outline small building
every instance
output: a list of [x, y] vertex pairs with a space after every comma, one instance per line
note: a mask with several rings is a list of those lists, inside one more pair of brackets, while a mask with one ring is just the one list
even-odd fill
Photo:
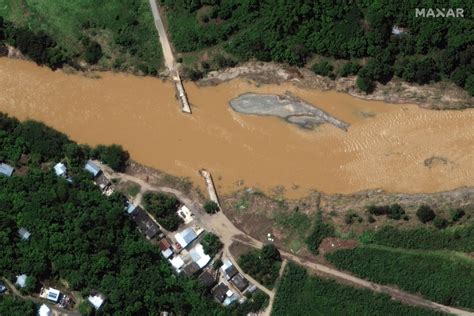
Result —
[[231, 279], [231, 281], [236, 287], [240, 292], [242, 292], [249, 286], [249, 282], [248, 281], [242, 274], [238, 273]]
[[20, 275], [16, 276], [16, 280], [15, 285], [20, 288], [24, 288], [26, 285], [27, 275], [25, 274]]
[[195, 231], [191, 228], [187, 228], [182, 231], [176, 234], [175, 237], [176, 240], [181, 247], [181, 248], [185, 248], [187, 246], [198, 237]]
[[0, 165], [0, 175], [5, 175], [3, 176], [11, 177], [14, 171], [14, 168], [8, 164], [2, 163]]
[[84, 169], [91, 174], [94, 178], [98, 176], [101, 172], [101, 171], [100, 167], [90, 160], [88, 160], [85, 165]]
[[105, 297], [101, 294], [97, 294], [93, 296], [92, 295], [88, 296], [87, 300], [91, 303], [96, 310], [99, 310], [103, 304], [105, 300]]
[[7, 289], [6, 285], [2, 282], [0, 282], [0, 294], [2, 294], [6, 292], [7, 290]]
[[235, 276], [238, 272], [238, 271], [235, 267], [230, 260], [226, 260], [223, 264], [221, 268], [224, 273], [227, 280], [229, 280]]
[[182, 218], [185, 224], [187, 224], [193, 221], [193, 214], [186, 205], [182, 205], [177, 211], [178, 216]]
[[132, 202], [128, 201], [127, 204], [126, 208], [125, 208], [127, 212], [129, 215], [133, 215], [138, 208], [139, 210], [139, 206], [133, 204]]
[[199, 265], [195, 262], [191, 262], [182, 269], [185, 275], [190, 276], [194, 275], [196, 273], [201, 269]]
[[238, 294], [233, 292], [233, 291], [229, 289], [226, 293], [226, 297], [222, 303], [224, 306], [228, 306], [234, 302], [239, 300], [241, 298]]
[[392, 32], [391, 32], [393, 35], [400, 36], [404, 34], [405, 32], [406, 34], [406, 29], [395, 25], [395, 26], [392, 27]]
[[165, 238], [162, 238], [159, 243], [159, 247], [164, 258], [167, 259], [173, 255], [173, 252], [172, 247], [169, 241]]
[[229, 289], [228, 286], [223, 283], [220, 283], [219, 285], [215, 287], [212, 291], [212, 294], [216, 300], [220, 303], [221, 303], [225, 300], [227, 296], [226, 293], [227, 293]]
[[132, 218], [136, 224], [139, 230], [149, 239], [151, 239], [155, 237], [160, 231], [159, 227], [157, 225], [143, 209], [139, 208], [138, 207], [132, 215]]
[[179, 274], [181, 271], [181, 269], [184, 265], [185, 264], [181, 257], [177, 256], [176, 256], [171, 259], [167, 259]]
[[205, 267], [210, 261], [211, 259], [209, 255], [205, 254], [202, 244], [198, 243], [194, 248], [189, 251], [190, 256], [195, 263], [201, 268]]
[[67, 170], [66, 166], [62, 163], [60, 162], [54, 166], [54, 170], [57, 176], [62, 177], [66, 177], [67, 175]]
[[18, 234], [22, 240], [29, 240], [31, 238], [31, 234], [26, 228], [22, 227], [18, 230]]
[[208, 271], [204, 271], [199, 275], [198, 280], [199, 283], [206, 288], [211, 288], [216, 283], [216, 279], [214, 275], [210, 272]]
[[111, 181], [102, 173], [100, 173], [95, 179], [94, 181], [95, 183], [103, 192], [107, 190], [111, 185]]
[[46, 304], [42, 304], [38, 311], [38, 316], [52, 316], [52, 314], [51, 310]]
[[47, 294], [46, 298], [51, 301], [57, 303], [59, 300], [61, 294], [59, 290], [53, 288], [49, 288]]

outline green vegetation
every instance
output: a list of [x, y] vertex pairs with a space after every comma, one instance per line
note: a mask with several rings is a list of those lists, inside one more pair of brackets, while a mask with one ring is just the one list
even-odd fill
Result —
[[415, 315], [419, 316], [426, 315], [439, 315], [436, 313], [422, 309], [409, 306], [392, 300], [388, 295], [380, 294], [376, 294], [369, 290], [353, 288], [345, 285], [339, 284], [334, 281], [308, 275], [306, 270], [290, 262], [279, 284], [272, 312], [272, 316], [287, 315]]
[[396, 248], [416, 249], [435, 250], [453, 250], [465, 252], [474, 252], [474, 223], [470, 223], [459, 227], [452, 227], [442, 230], [425, 227], [421, 227], [413, 229], [402, 230], [391, 226], [386, 226], [375, 232], [372, 232], [369, 240], [374, 243]]
[[[456, 7], [463, 8], [465, 18], [421, 18], [415, 16], [415, 8], [434, 7], [428, 0], [422, 3], [383, 1], [360, 1], [355, 3], [302, 0], [293, 1], [249, 0], [236, 1], [228, 0], [161, 0], [167, 7], [169, 26], [173, 43], [178, 51], [185, 52], [197, 51], [212, 46], [222, 46], [225, 51], [241, 61], [253, 58], [264, 61], [275, 61], [304, 66], [312, 56], [317, 55], [339, 59], [352, 60], [363, 58], [369, 59], [367, 64], [358, 71], [359, 77], [357, 84], [360, 89], [370, 92], [375, 80], [385, 84], [394, 74], [406, 81], [423, 84], [444, 79], [451, 80], [474, 96], [474, 82], [473, 69], [474, 49], [472, 38], [474, 28], [472, 18], [472, 4], [465, 0], [456, 3]], [[391, 34], [394, 26], [403, 28], [400, 35]]]
[[13, 296], [7, 295], [0, 295], [0, 315], [19, 316], [32, 316], [36, 315], [36, 309], [33, 303], [29, 301], [19, 299]]
[[245, 316], [253, 313], [257, 313], [264, 310], [268, 306], [269, 302], [269, 296], [265, 293], [259, 289], [255, 293], [247, 295], [247, 300], [241, 304], [233, 304], [234, 309], [232, 315], [240, 315]]
[[273, 245], [269, 244], [263, 246], [263, 248], [259, 250], [253, 250], [241, 256], [238, 261], [239, 265], [245, 273], [249, 274], [259, 282], [268, 288], [273, 288], [278, 277], [281, 264], [281, 259], [279, 251]]
[[327, 76], [332, 77], [334, 76], [333, 71], [333, 66], [327, 61], [322, 61], [318, 63], [317, 63], [312, 66], [312, 69], [314, 73], [322, 76]]
[[291, 212], [286, 211], [282, 212], [276, 212], [273, 218], [275, 222], [277, 227], [284, 229], [284, 230], [299, 234], [300, 236], [304, 236], [305, 234], [311, 226], [311, 221], [309, 217], [304, 213], [299, 210], [299, 207], [295, 207]]
[[429, 299], [442, 304], [474, 308], [474, 298], [471, 294], [474, 290], [474, 263], [469, 259], [454, 257], [449, 258], [441, 254], [416, 252], [399, 249], [381, 248], [375, 247], [360, 247], [352, 249], [345, 249], [327, 254], [326, 258], [339, 269], [347, 270], [363, 278], [379, 283], [399, 286], [403, 290], [414, 293], [419, 293]]
[[178, 215], [177, 213], [180, 203], [178, 199], [174, 196], [161, 193], [148, 192], [144, 194], [143, 199], [145, 209], [150, 212], [165, 229], [171, 231], [175, 231], [183, 221]]
[[28, 0], [24, 1], [6, 0], [0, 8], [0, 15], [5, 21], [4, 25], [0, 24], [0, 31], [5, 28], [6, 42], [17, 47], [26, 55], [38, 63], [47, 65], [53, 68], [60, 67], [66, 63], [78, 68], [81, 60], [109, 69], [128, 70], [139, 71], [145, 74], [156, 74], [161, 66], [162, 56], [152, 15], [147, 1], [137, 0], [129, 0], [97, 1], [93, 0], [71, 1], [40, 1]]
[[129, 157], [129, 153], [123, 150], [122, 146], [114, 144], [109, 146], [99, 145], [92, 151], [92, 156], [100, 160], [116, 171], [120, 171], [121, 172], [125, 171]]
[[369, 214], [377, 216], [386, 215], [388, 219], [400, 220], [406, 214], [404, 209], [398, 204], [394, 204], [390, 205], [386, 205], [380, 206], [371, 205], [367, 207], [367, 210]]
[[346, 62], [341, 68], [339, 72], [339, 75], [342, 77], [348, 77], [346, 76], [356, 75], [359, 71], [361, 67], [359, 64], [352, 62]]
[[420, 221], [425, 224], [426, 223], [431, 221], [435, 218], [436, 214], [434, 212], [429, 206], [425, 205], [421, 205], [418, 209], [416, 213], [417, 216]]
[[209, 200], [204, 204], [204, 210], [209, 214], [213, 214], [218, 212], [219, 211], [219, 207], [217, 203], [213, 201]]
[[311, 232], [307, 238], [306, 243], [308, 248], [312, 253], [317, 255], [319, 252], [319, 247], [324, 238], [331, 237], [335, 236], [335, 231], [334, 227], [330, 224], [323, 221], [321, 213], [318, 213], [314, 224]]
[[204, 237], [201, 242], [202, 245], [205, 253], [209, 255], [212, 259], [223, 247], [223, 243], [220, 241], [219, 237], [214, 234], [208, 232]]
[[[64, 279], [69, 285], [69, 290], [77, 291], [84, 296], [96, 291], [103, 293], [107, 298], [103, 311], [104, 315], [157, 315], [163, 310], [178, 315], [214, 315], [225, 314], [221, 307], [206, 297], [197, 281], [174, 275], [171, 267], [161, 256], [159, 248], [145, 240], [124, 210], [125, 198], [116, 193], [109, 197], [103, 195], [83, 169], [84, 157], [68, 157], [67, 150], [82, 148], [69, 140], [64, 135], [35, 122], [21, 123], [0, 114], [0, 155], [14, 165], [20, 164], [18, 158], [24, 155], [29, 156], [28, 171], [16, 174], [12, 178], [0, 177], [0, 250], [0, 275], [14, 280], [16, 275], [24, 273], [39, 280], [47, 280], [53, 284]], [[66, 158], [73, 184], [55, 175], [50, 168], [40, 168], [52, 162]], [[0, 297], [0, 315], [15, 315], [10, 305], [15, 305], [21, 315], [29, 315], [30, 307], [9, 302], [8, 298]], [[17, 234], [19, 227], [26, 227], [32, 234], [30, 241], [22, 241]], [[32, 127], [43, 134], [37, 136], [30, 131]], [[3, 307], [9, 311], [4, 314]]]

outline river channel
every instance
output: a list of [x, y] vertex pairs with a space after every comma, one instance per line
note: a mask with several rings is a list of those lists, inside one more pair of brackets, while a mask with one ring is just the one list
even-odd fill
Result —
[[[350, 193], [368, 189], [383, 189], [388, 191], [410, 193], [443, 191], [474, 184], [474, 109], [459, 111], [437, 111], [421, 109], [415, 105], [397, 105], [358, 99], [342, 93], [303, 89], [290, 84], [257, 86], [239, 79], [209, 87], [199, 87], [192, 83], [184, 83], [194, 114], [188, 115], [180, 112], [172, 83], [153, 78], [106, 72], [89, 76], [53, 71], [26, 61], [0, 58], [0, 110], [18, 118], [39, 120], [65, 133], [78, 142], [92, 145], [118, 143], [128, 150], [135, 161], [174, 175], [190, 177], [196, 184], [203, 185], [197, 170], [205, 168], [211, 171], [221, 194], [231, 192], [244, 186], [257, 187], [268, 192], [278, 186], [284, 186], [287, 197], [302, 197], [312, 189], [330, 193]], [[275, 117], [240, 114], [232, 110], [228, 103], [232, 99], [247, 92], [271, 94], [291, 93], [350, 125], [347, 132], [326, 123], [312, 130], [306, 130]]]

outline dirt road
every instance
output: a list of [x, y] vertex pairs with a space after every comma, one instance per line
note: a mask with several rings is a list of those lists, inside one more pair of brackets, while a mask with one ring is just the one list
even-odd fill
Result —
[[165, 60], [165, 64], [169, 71], [173, 74], [175, 69], [175, 62], [170, 43], [167, 36], [162, 19], [161, 18], [158, 7], [155, 0], [149, 0], [150, 5], [154, 19], [156, 29], [157, 29], [163, 53]]
[[[201, 205], [186, 197], [186, 195], [178, 190], [166, 187], [156, 187], [139, 178], [129, 175], [115, 172], [106, 166], [101, 165], [102, 170], [109, 176], [115, 178], [119, 178], [126, 181], [132, 181], [141, 185], [141, 191], [134, 201], [140, 203], [143, 192], [152, 191], [164, 192], [173, 194], [185, 204], [195, 215], [195, 219], [201, 227], [218, 235], [224, 245], [224, 253], [235, 264], [237, 269], [242, 272], [241, 268], [237, 265], [228, 248], [234, 240], [255, 248], [260, 248], [264, 245], [261, 241], [257, 240], [241, 231], [221, 212], [212, 215], [205, 213]], [[431, 309], [451, 314], [465, 316], [474, 316], [474, 313], [460, 309], [439, 304], [425, 299], [415, 295], [404, 292], [392, 287], [377, 284], [357, 277], [345, 272], [337, 270], [328, 266], [308, 261], [301, 258], [293, 254], [280, 250], [281, 255], [283, 258], [333, 278], [346, 281], [358, 286], [380, 293], [388, 294], [394, 299], [412, 305]], [[248, 279], [269, 295], [271, 304], [273, 304], [275, 292], [267, 289], [248, 275], [244, 274]], [[264, 315], [269, 315], [270, 311], [267, 309]]]

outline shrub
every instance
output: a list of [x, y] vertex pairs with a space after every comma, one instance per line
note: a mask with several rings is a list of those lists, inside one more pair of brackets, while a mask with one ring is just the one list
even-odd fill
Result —
[[451, 219], [453, 222], [457, 222], [458, 221], [465, 215], [465, 211], [463, 209], [457, 208], [459, 209], [451, 210], [450, 215], [451, 215]]
[[91, 64], [95, 64], [102, 58], [103, 54], [100, 44], [95, 41], [90, 41], [86, 47], [86, 49], [84, 53], [84, 58], [87, 63]]
[[356, 75], [360, 69], [361, 67], [359, 64], [351, 62], [347, 62], [349, 63], [345, 63], [342, 68], [341, 68], [339, 73], [341, 77], [346, 77], [352, 75]]
[[213, 201], [209, 200], [204, 204], [204, 210], [209, 214], [213, 214], [219, 211], [219, 207], [217, 203]]
[[306, 243], [308, 248], [312, 253], [317, 255], [319, 252], [319, 247], [323, 239], [327, 237], [331, 237], [335, 236], [335, 231], [333, 226], [328, 223], [323, 222], [321, 214], [318, 214], [312, 231], [308, 237], [307, 236]]
[[273, 287], [278, 276], [281, 263], [281, 259], [279, 251], [272, 245], [266, 245], [260, 250], [253, 250], [243, 255], [239, 258], [238, 262], [243, 271], [255, 278], [260, 283], [269, 288]]
[[434, 212], [429, 206], [425, 205], [421, 205], [418, 209], [416, 213], [416, 214], [418, 218], [422, 223], [426, 223], [432, 221], [435, 217], [436, 216]]
[[331, 75], [333, 70], [333, 66], [327, 61], [322, 61], [318, 63], [317, 63], [312, 66], [312, 69], [314, 73], [322, 76], [329, 76]]
[[373, 82], [369, 79], [365, 77], [358, 76], [356, 80], [356, 85], [358, 89], [367, 93], [371, 93], [373, 91], [374, 87], [374, 86]]
[[210, 256], [211, 258], [215, 256], [222, 248], [224, 244], [220, 241], [219, 237], [214, 234], [210, 233], [207, 233], [202, 240], [201, 243], [203, 247], [204, 252]]
[[448, 225], [448, 221], [445, 219], [438, 216], [437, 215], [433, 221], [434, 226], [439, 229], [443, 229], [447, 227]]
[[114, 144], [109, 146], [102, 145], [98, 145], [92, 153], [94, 157], [99, 159], [113, 169], [113, 170], [121, 172], [125, 171], [127, 163], [129, 159], [129, 153], [123, 149], [121, 145]]
[[370, 214], [378, 216], [383, 215], [387, 215], [387, 217], [391, 219], [400, 220], [405, 213], [404, 209], [398, 204], [394, 204], [390, 205], [385, 205], [381, 206], [369, 205], [367, 208], [367, 210]]

